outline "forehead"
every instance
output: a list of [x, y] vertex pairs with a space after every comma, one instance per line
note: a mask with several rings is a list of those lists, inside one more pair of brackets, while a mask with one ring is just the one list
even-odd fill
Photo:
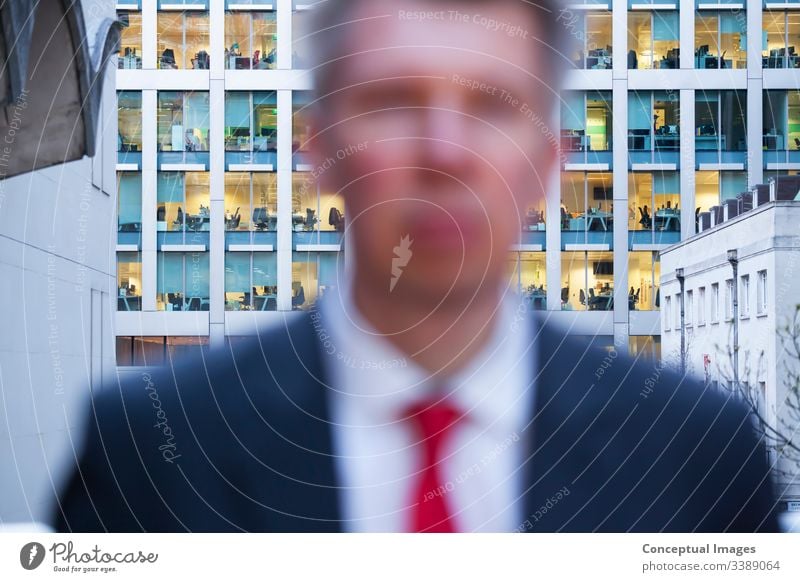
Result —
[[335, 73], [326, 72], [341, 84], [356, 84], [380, 79], [407, 76], [428, 76], [432, 78], [452, 78], [454, 74], [469, 75], [477, 81], [492, 83], [504, 88], [517, 88], [535, 92], [547, 85], [546, 64], [552, 56], [550, 49], [541, 43], [542, 31], [534, 13], [522, 2], [435, 2], [415, 1], [399, 3], [378, 0], [359, 2], [348, 13], [347, 22], [338, 28], [341, 37], [335, 61], [327, 66], [335, 67]]

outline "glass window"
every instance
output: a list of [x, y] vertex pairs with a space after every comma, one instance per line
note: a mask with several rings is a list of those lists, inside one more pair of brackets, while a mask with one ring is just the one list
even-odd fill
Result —
[[719, 319], [719, 284], [714, 282], [711, 286], [711, 294], [710, 315], [710, 319], [711, 323], [717, 323]]
[[210, 230], [210, 175], [206, 172], [159, 172], [157, 179], [157, 231], [188, 231], [197, 232]]
[[664, 327], [665, 331], [669, 331], [671, 329], [672, 305], [672, 298], [668, 296], [665, 299], [665, 307], [662, 319], [664, 323]]
[[750, 306], [749, 302], [750, 296], [750, 276], [746, 274], [740, 277], [740, 298], [739, 302], [740, 306], [740, 317], [743, 318], [749, 317], [750, 313]]
[[520, 294], [526, 302], [528, 308], [534, 310], [546, 310], [547, 306], [546, 287], [546, 252], [511, 252], [508, 264], [509, 288]]
[[693, 302], [694, 294], [692, 290], [686, 291], [686, 302], [684, 314], [685, 322], [685, 326], [693, 326], [694, 303]]
[[171, 336], [167, 337], [160, 336], [146, 337], [117, 336], [116, 341], [116, 355], [117, 365], [122, 367], [129, 366], [142, 367], [163, 366], [177, 359], [196, 354], [198, 350], [209, 345], [209, 338], [204, 336], [192, 337]]
[[608, 69], [612, 68], [612, 16], [610, 12], [589, 12], [586, 16], [586, 69]]
[[276, 12], [228, 11], [225, 17], [225, 47], [224, 56], [226, 69], [275, 69], [277, 62], [276, 51], [277, 43]]
[[310, 10], [298, 10], [298, 2], [293, 2], [292, 23], [293, 30], [292, 43], [292, 68], [297, 69], [304, 69], [311, 67], [310, 40], [313, 32], [309, 30], [310, 24]]
[[142, 17], [141, 12], [127, 11], [121, 11], [117, 13], [118, 20], [124, 25], [121, 34], [120, 51], [118, 57], [118, 69], [142, 69]]
[[593, 151], [610, 151], [612, 143], [613, 128], [612, 123], [612, 107], [611, 92], [564, 92], [562, 97], [561, 116], [561, 139], [562, 151], [570, 152]]
[[561, 190], [562, 196], [561, 219], [563, 231], [609, 231], [613, 229], [613, 178], [611, 173], [599, 172], [562, 172], [561, 176], [562, 180]]
[[655, 365], [661, 362], [661, 336], [630, 336], [629, 341], [629, 355], [634, 358], [641, 361], [651, 362]]
[[633, 172], [629, 174], [629, 231], [644, 230], [680, 232], [680, 181], [678, 172], [666, 171], [664, 172]]
[[158, 11], [157, 16], [157, 52], [159, 69], [209, 69], [210, 65], [209, 50], [209, 17], [207, 12], [199, 11]]
[[705, 287], [701, 287], [698, 289], [697, 308], [697, 325], [700, 326], [705, 325], [706, 295], [706, 291]]
[[225, 222], [227, 231], [275, 231], [277, 227], [277, 173], [229, 173], [225, 174]]
[[613, 253], [607, 252], [562, 252], [562, 285], [561, 294], [562, 310], [589, 310], [608, 311], [613, 310], [613, 289], [614, 285], [613, 270]]
[[225, 99], [225, 143], [226, 151], [277, 151], [277, 94], [273, 92], [227, 92]]
[[628, 297], [628, 310], [649, 311], [657, 310], [660, 306], [660, 291], [659, 287], [660, 277], [660, 263], [658, 252], [629, 252], [629, 272], [628, 279], [630, 287]]
[[304, 310], [311, 309], [317, 300], [337, 287], [341, 276], [340, 272], [342, 257], [339, 253], [322, 252], [318, 253], [295, 253], [293, 257], [292, 272], [292, 306], [294, 310]]
[[733, 68], [740, 69], [746, 68], [746, 12], [742, 11], [720, 12], [697, 11], [695, 19], [695, 69], [729, 69]]
[[668, 69], [680, 69], [679, 58], [679, 27], [678, 12], [660, 10], [651, 12], [635, 11], [628, 13], [628, 69], [649, 69], [653, 68]]
[[142, 279], [142, 271], [141, 254], [137, 252], [121, 252], [117, 254], [117, 274], [118, 290], [117, 311], [141, 311]]
[[695, 95], [696, 150], [741, 151], [746, 151], [746, 91], [697, 91]]
[[766, 314], [767, 306], [767, 270], [758, 271], [757, 290], [757, 312], [759, 315]]
[[118, 172], [118, 232], [141, 232], [142, 220], [142, 181], [141, 174], [137, 172]]
[[200, 92], [159, 91], [157, 116], [158, 146], [159, 151], [209, 151], [208, 133], [209, 129], [209, 92]]
[[117, 93], [118, 105], [118, 152], [142, 152], [142, 93], [139, 91], [120, 91]]
[[721, 171], [697, 171], [695, 175], [695, 208], [699, 207], [702, 212], [707, 211], [712, 207], [721, 205], [725, 200], [735, 198], [739, 194], [747, 189], [747, 176], [745, 172]]
[[310, 172], [294, 172], [293, 177], [293, 230], [302, 231], [345, 232], [344, 200], [341, 194], [324, 191]]
[[786, 12], [786, 22], [787, 36], [785, 54], [786, 52], [786, 63], [789, 68], [796, 68], [800, 67], [800, 55], [797, 54], [800, 47], [800, 13], [793, 11]]
[[241, 252], [227, 252], [225, 256], [225, 311], [277, 311], [277, 254], [270, 252], [245, 253]]
[[786, 65], [786, 52], [787, 12], [777, 11], [764, 11], [762, 23], [763, 30], [762, 37], [762, 64], [764, 68], [784, 68]]
[[182, 253], [169, 253], [159, 252], [157, 256], [157, 307], [159, 311], [209, 311], [210, 302], [209, 297], [209, 256], [207, 252]]
[[311, 136], [311, 131], [308, 112], [309, 100], [310, 95], [306, 92], [293, 92], [293, 152], [304, 152], [308, 150], [309, 146], [308, 142]]

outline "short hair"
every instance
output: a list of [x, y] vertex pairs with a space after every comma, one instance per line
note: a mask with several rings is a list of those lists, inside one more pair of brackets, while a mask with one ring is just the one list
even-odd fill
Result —
[[[328, 63], [344, 56], [338, 52], [347, 34], [346, 25], [352, 21], [350, 15], [359, 4], [371, 0], [320, 0], [312, 5], [308, 20], [303, 27], [301, 44], [308, 43], [311, 53], [312, 65], [317, 86], [327, 86]], [[533, 39], [546, 49], [544, 53], [548, 56], [545, 72], [549, 84], [558, 87], [568, 60], [565, 54], [573, 43], [566, 22], [572, 22], [571, 14], [565, 19], [565, 9], [560, 0], [423, 0], [435, 9], [439, 5], [454, 5], [463, 4], [479, 6], [496, 5], [500, 2], [515, 2], [523, 5], [539, 25], [543, 37]], [[506, 23], [510, 26], [516, 23]]]

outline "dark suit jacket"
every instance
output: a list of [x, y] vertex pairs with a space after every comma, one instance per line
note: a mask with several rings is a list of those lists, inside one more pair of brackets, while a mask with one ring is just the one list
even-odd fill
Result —
[[[239, 345], [106, 389], [94, 399], [87, 444], [76, 471], [59, 500], [56, 520], [59, 531], [334, 532], [347, 530], [340, 513], [322, 345], [310, 316], [304, 315], [292, 323]], [[639, 362], [592, 348], [539, 320], [535, 334], [535, 415], [525, 434], [520, 435], [528, 451], [523, 471], [525, 513], [519, 531], [624, 532], [777, 531], [775, 507], [764, 446], [756, 437], [746, 410], [733, 400], [649, 362]]]

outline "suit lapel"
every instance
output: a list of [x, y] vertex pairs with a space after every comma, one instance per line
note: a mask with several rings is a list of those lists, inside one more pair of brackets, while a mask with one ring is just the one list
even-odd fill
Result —
[[606, 399], [592, 381], [598, 362], [595, 352], [544, 322], [542, 317], [534, 317], [535, 366], [534, 373], [534, 415], [530, 428], [531, 436], [528, 440], [529, 451], [525, 468], [526, 482], [525, 509], [526, 515], [520, 530], [525, 531], [591, 531], [597, 518], [582, 508], [595, 492], [594, 486], [605, 472], [599, 450], [600, 443], [607, 442], [609, 427], [597, 418]]
[[268, 421], [267, 439], [260, 434], [256, 445], [260, 458], [269, 460], [269, 467], [257, 466], [249, 478], [255, 488], [264, 490], [264, 503], [276, 511], [261, 512], [261, 521], [256, 528], [265, 531], [298, 532], [341, 532], [339, 489], [333, 452], [328, 393], [319, 351], [320, 347], [312, 328], [310, 316], [305, 314], [286, 324], [280, 340], [258, 347], [251, 360], [262, 363], [251, 367], [249, 385], [263, 387], [267, 378], [268, 391], [257, 405], [261, 415]]

